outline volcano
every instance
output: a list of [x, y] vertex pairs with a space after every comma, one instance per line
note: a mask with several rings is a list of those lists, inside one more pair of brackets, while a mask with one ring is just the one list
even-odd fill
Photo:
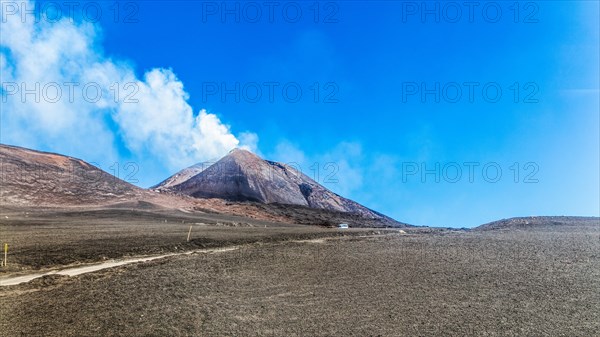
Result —
[[[234, 149], [219, 161], [190, 177], [189, 173], [198, 170], [199, 164], [181, 171], [159, 184], [155, 188], [162, 191], [168, 191], [198, 198], [216, 198], [234, 201], [248, 201], [266, 204], [293, 205], [316, 209], [352, 214], [371, 219], [386, 219], [393, 220], [384, 215], [343, 197], [329, 190], [307, 176], [286, 164], [265, 160], [250, 152], [242, 149]], [[176, 185], [172, 181], [181, 181]], [[182, 177], [189, 177], [182, 181]]]
[[406, 225], [334, 193], [288, 165], [265, 160], [245, 150], [234, 150], [216, 163], [200, 163], [182, 170], [151, 189], [143, 189], [122, 180], [81, 159], [63, 155], [0, 144], [0, 207], [38, 207], [90, 209], [105, 208], [145, 209], [152, 208], [201, 214], [210, 213], [226, 214], [291, 224], [334, 226], [345, 222], [355, 227], [402, 227]]

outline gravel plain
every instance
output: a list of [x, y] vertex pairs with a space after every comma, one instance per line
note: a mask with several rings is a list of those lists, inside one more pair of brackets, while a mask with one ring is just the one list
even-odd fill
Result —
[[379, 235], [346, 236], [304, 241], [264, 241], [244, 243], [239, 249], [215, 253], [183, 255], [110, 269], [74, 277], [50, 276], [21, 285], [0, 288], [0, 328], [3, 336], [352, 336], [516, 336], [597, 336], [600, 329], [600, 246], [598, 225], [576, 226], [555, 225], [481, 231], [420, 231]]

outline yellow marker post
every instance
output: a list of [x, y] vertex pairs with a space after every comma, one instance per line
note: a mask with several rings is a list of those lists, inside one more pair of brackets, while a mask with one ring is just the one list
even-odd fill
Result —
[[8, 243], [5, 243], [4, 246], [4, 266], [7, 267], [7, 255], [8, 247]]

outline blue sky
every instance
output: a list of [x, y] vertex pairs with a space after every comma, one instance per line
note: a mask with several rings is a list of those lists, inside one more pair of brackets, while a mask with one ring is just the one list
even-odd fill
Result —
[[[140, 167], [134, 176], [140, 186], [148, 187], [195, 161], [217, 159], [231, 144], [250, 148], [267, 159], [296, 163], [301, 170], [334, 191], [404, 222], [421, 225], [468, 227], [502, 218], [533, 215], [600, 215], [599, 8], [596, 1], [480, 2], [469, 17], [469, 7], [441, 2], [410, 2], [396, 1], [282, 2], [271, 10], [267, 2], [259, 2], [153, 1], [136, 3], [80, 2], [90, 11], [87, 18], [76, 8], [74, 23], [60, 21], [29, 23], [38, 30], [38, 40], [63, 30], [81, 38], [82, 44], [68, 43], [52, 53], [59, 55], [54, 70], [20, 71], [34, 67], [17, 50], [50, 48], [41, 43], [22, 46], [17, 39], [3, 43], [3, 82], [50, 81], [54, 72], [59, 83], [66, 78], [95, 78], [115, 76], [121, 88], [132, 80], [143, 85], [138, 103], [85, 105], [85, 118], [74, 107], [72, 115], [50, 104], [32, 107], [4, 89], [3, 94], [23, 116], [13, 118], [3, 107], [2, 142], [64, 153], [90, 161], [110, 172], [114, 162], [119, 163], [121, 179], [129, 174], [124, 165], [133, 161]], [[89, 65], [79, 70], [64, 67], [70, 59]], [[198, 115], [205, 109], [202, 119], [191, 121], [187, 114]], [[3, 20], [2, 35], [11, 34]], [[439, 6], [439, 18], [429, 12]], [[13, 8], [3, 7], [8, 19]], [[52, 121], [41, 122], [52, 111]], [[69, 18], [60, 2], [63, 19]], [[25, 118], [32, 115], [31, 108], [40, 118]]]

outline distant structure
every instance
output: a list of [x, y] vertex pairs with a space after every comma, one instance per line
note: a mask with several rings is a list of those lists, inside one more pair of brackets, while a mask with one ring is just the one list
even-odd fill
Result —
[[339, 223], [338, 228], [343, 229], [347, 229], [349, 228], [348, 224], [343, 223], [341, 224], [340, 225]]

